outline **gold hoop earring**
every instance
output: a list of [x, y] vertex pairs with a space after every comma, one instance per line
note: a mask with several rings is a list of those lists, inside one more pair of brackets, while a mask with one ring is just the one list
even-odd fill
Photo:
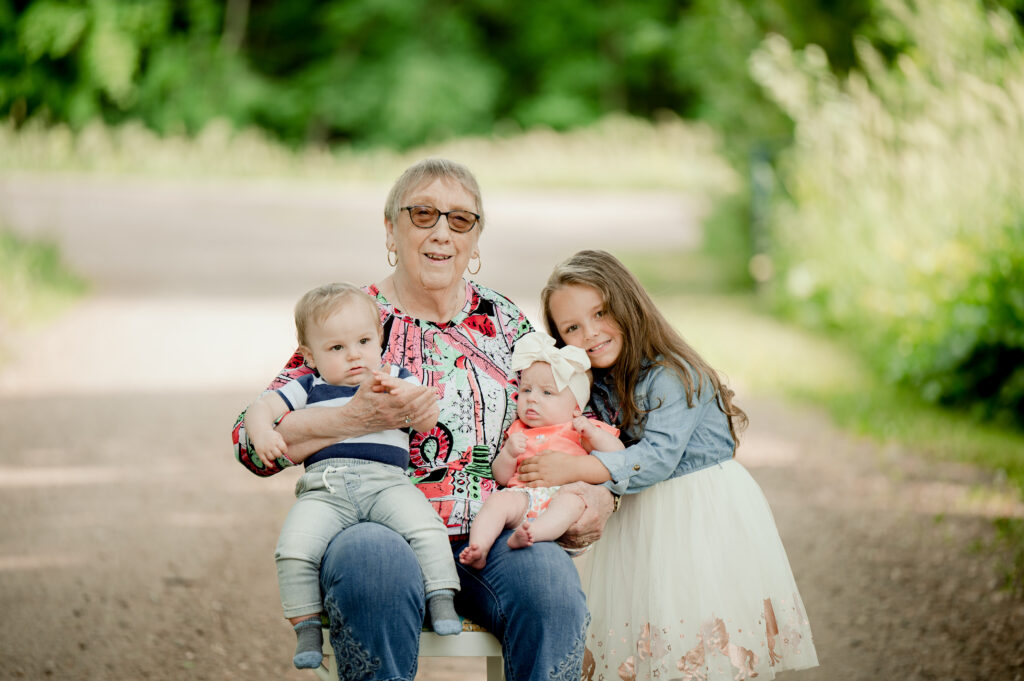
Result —
[[478, 261], [477, 267], [475, 271], [469, 268], [468, 271], [471, 275], [475, 275], [479, 273], [482, 265], [482, 261], [480, 258], [479, 253], [475, 256]]
[[[396, 251], [388, 250], [387, 253], [387, 260], [388, 264], [392, 267], [396, 267], [398, 262], [398, 257]], [[395, 255], [393, 263], [391, 257], [393, 253]]]

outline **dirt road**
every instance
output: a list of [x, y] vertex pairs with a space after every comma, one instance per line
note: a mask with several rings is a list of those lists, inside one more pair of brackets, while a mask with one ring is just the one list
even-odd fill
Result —
[[[24, 233], [48, 233], [59, 239], [74, 265], [96, 283], [94, 295], [48, 327], [3, 342], [16, 348], [12, 360], [0, 369], [0, 623], [0, 679], [312, 679], [290, 667], [291, 632], [279, 615], [272, 550], [282, 518], [290, 506], [295, 470], [262, 481], [245, 472], [230, 456], [229, 429], [235, 415], [277, 370], [292, 348], [290, 305], [303, 290], [326, 279], [371, 281], [385, 272], [380, 210], [386, 188], [231, 184], [215, 186], [65, 179], [1, 178], [0, 220]], [[892, 679], [1024, 679], [1024, 602], [999, 591], [994, 555], [967, 550], [977, 540], [987, 541], [992, 514], [1024, 514], [1020, 504], [990, 485], [986, 475], [966, 467], [926, 463], [911, 452], [879, 448], [836, 432], [815, 412], [784, 405], [769, 395], [744, 398], [752, 424], [738, 456], [766, 489], [807, 606], [822, 667], [782, 678], [843, 680]], [[693, 246], [695, 203], [667, 194], [490, 193], [480, 279], [518, 300], [535, 320], [535, 295], [552, 264], [582, 245], [618, 248]], [[482, 661], [424, 660], [420, 679], [483, 679]], [[281, 247], [285, 242], [308, 245], [300, 263]]]

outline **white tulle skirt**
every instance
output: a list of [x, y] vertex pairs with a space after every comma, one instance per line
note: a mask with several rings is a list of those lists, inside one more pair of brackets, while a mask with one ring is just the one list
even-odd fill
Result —
[[623, 497], [620, 510], [610, 518], [604, 534], [580, 568], [591, 614], [584, 664], [584, 678], [593, 681], [643, 680], [732, 681], [772, 679], [778, 671], [811, 667], [818, 665], [808, 620], [770, 509], [759, 486], [741, 464], [731, 461], [660, 483], [640, 493]]

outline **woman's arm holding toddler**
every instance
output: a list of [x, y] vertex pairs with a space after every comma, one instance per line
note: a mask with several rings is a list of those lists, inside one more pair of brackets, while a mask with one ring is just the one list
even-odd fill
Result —
[[437, 395], [433, 388], [408, 384], [388, 376], [378, 375], [370, 383], [369, 390], [361, 389], [343, 406], [301, 410], [293, 412], [278, 424], [277, 429], [288, 443], [290, 459], [301, 462], [320, 449], [341, 440], [409, 425], [422, 426], [429, 422], [431, 426], [437, 421]]

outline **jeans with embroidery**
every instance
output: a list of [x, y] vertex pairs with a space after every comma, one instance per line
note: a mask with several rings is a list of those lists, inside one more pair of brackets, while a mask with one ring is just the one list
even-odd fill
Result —
[[[407, 543], [396, 533], [375, 523], [361, 523], [341, 532], [328, 546], [321, 569], [321, 584], [325, 597], [325, 609], [331, 620], [331, 643], [338, 660], [340, 681], [379, 681], [412, 680], [416, 673], [419, 636], [425, 609], [423, 585], [416, 560]], [[501, 641], [505, 654], [505, 678], [509, 681], [575, 681], [580, 678], [588, 613], [576, 570], [564, 550], [550, 542], [541, 542], [527, 549], [511, 550], [506, 545], [508, 530], [495, 543], [481, 572], [458, 565], [462, 588], [455, 600], [459, 612], [487, 628]], [[467, 543], [458, 541], [452, 547], [455, 556]]]

